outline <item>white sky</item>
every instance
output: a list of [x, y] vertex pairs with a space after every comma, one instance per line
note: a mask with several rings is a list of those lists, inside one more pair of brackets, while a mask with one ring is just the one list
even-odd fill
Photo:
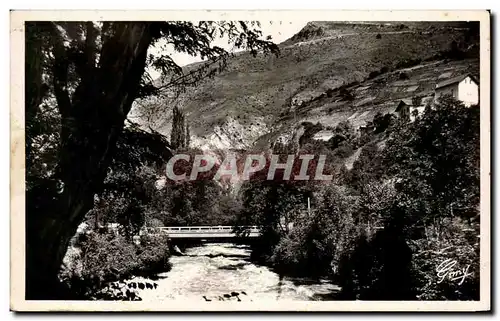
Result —
[[[299, 22], [301, 21], [281, 21], [265, 22], [261, 21], [261, 28], [264, 40], [270, 34], [272, 37], [272, 41], [277, 44], [281, 43], [291, 37], [299, 31], [306, 25], [307, 21]], [[172, 47], [168, 52], [168, 53], [179, 66], [184, 66], [192, 63], [201, 61], [200, 57], [194, 57], [184, 53], [174, 52]], [[233, 51], [227, 39], [221, 38], [212, 43], [229, 51]], [[150, 69], [149, 72], [153, 79], [155, 79], [161, 75], [157, 71]], [[151, 48], [151, 54], [159, 53], [159, 49], [155, 48]]]

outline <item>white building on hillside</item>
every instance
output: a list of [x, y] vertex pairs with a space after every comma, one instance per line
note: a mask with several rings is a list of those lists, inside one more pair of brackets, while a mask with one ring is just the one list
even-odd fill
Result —
[[416, 115], [421, 115], [424, 111], [427, 105], [432, 104], [433, 96], [428, 96], [426, 97], [422, 97], [416, 106], [412, 100], [413, 99], [401, 99], [398, 104], [394, 112], [394, 114], [400, 118], [408, 120], [412, 122], [415, 120]]
[[316, 140], [327, 141], [334, 136], [334, 134], [332, 130], [322, 130], [313, 135], [313, 139]]
[[456, 99], [463, 102], [465, 106], [470, 107], [468, 106], [474, 105], [479, 103], [479, 82], [472, 76], [468, 74], [463, 75], [444, 80], [436, 84], [435, 93], [435, 99], [439, 99], [442, 95], [449, 94], [453, 96]]

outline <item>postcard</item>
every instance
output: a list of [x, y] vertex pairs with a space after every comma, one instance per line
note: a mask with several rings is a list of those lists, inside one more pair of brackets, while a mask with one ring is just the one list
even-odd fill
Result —
[[102, 11], [11, 11], [11, 311], [487, 311], [491, 311], [490, 189], [490, 12], [485, 11]]

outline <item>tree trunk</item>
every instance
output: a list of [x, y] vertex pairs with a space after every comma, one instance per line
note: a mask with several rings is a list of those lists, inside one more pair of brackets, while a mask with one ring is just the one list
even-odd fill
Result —
[[[43, 36], [43, 32], [36, 22], [26, 23], [25, 56], [25, 78], [30, 81], [26, 81], [25, 94], [25, 114], [26, 124], [37, 116], [38, 108], [46, 92], [42, 79], [42, 58], [43, 54], [42, 50]], [[31, 135], [27, 134], [26, 137], [25, 148], [26, 168], [30, 168], [32, 164], [32, 158]], [[27, 128], [27, 132], [31, 129]]]
[[[73, 220], [72, 222], [62, 219], [62, 214], [50, 215], [59, 211], [55, 208], [47, 208], [45, 212], [39, 212], [34, 215], [29, 215], [27, 222], [27, 240], [26, 263], [26, 299], [66, 299], [71, 298], [69, 292], [58, 282], [58, 274], [70, 240], [76, 231], [79, 221]], [[81, 216], [85, 215], [86, 210], [84, 204], [80, 203], [77, 207]]]
[[[103, 45], [99, 65], [94, 71], [87, 73], [76, 90], [70, 106], [65, 92], [59, 90], [57, 99], [62, 118], [60, 157], [60, 175], [63, 186], [58, 198], [50, 201], [42, 208], [27, 207], [26, 295], [26, 299], [66, 299], [68, 295], [59, 284], [57, 276], [70, 240], [87, 212], [92, 208], [94, 195], [100, 190], [106, 174], [118, 136], [123, 128], [125, 119], [135, 98], [145, 66], [147, 50], [151, 42], [150, 23], [114, 23], [113, 33]], [[38, 197], [45, 197], [38, 192]]]

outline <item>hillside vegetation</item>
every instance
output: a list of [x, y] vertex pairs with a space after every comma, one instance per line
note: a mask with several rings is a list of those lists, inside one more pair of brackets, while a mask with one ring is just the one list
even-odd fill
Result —
[[[334, 173], [332, 182], [263, 180], [245, 181], [241, 187], [242, 209], [238, 215], [240, 225], [259, 225], [263, 233], [253, 247], [253, 260], [273, 266], [280, 274], [298, 276], [329, 277], [343, 288], [339, 293], [332, 294], [332, 298], [354, 300], [479, 300], [479, 106], [466, 107], [452, 98], [442, 98], [433, 108], [429, 107], [411, 123], [399, 118], [377, 116], [374, 120], [375, 129], [370, 133], [358, 136], [348, 122], [341, 123], [333, 129], [334, 135], [329, 141], [302, 140], [299, 153], [328, 155], [336, 168], [327, 167], [327, 172]], [[361, 149], [350, 170], [338, 163], [357, 148]], [[461, 268], [457, 278], [440, 269], [446, 260]], [[306, 123], [304, 137], [322, 126]], [[291, 150], [288, 145], [281, 150], [288, 154]]]
[[[164, 134], [170, 134], [172, 104], [177, 105], [186, 115], [187, 121], [192, 125], [193, 145], [204, 148], [251, 148], [264, 135], [264, 143], [268, 143], [304, 120], [317, 121], [333, 126], [340, 121], [349, 119], [357, 128], [379, 111], [385, 113], [393, 107], [397, 99], [432, 93], [437, 79], [446, 79], [464, 71], [471, 72], [478, 70], [478, 48], [474, 33], [476, 26], [459, 23], [454, 24], [426, 23], [379, 23], [371, 24], [327, 22], [310, 22], [297, 34], [280, 45], [280, 56], [260, 55], [254, 57], [246, 52], [234, 54], [223, 72], [182, 94], [173, 102], [160, 96], [139, 103], [134, 113], [136, 120]], [[149, 111], [153, 104], [155, 112], [147, 117], [137, 117], [146, 106]], [[197, 63], [186, 67], [186, 73], [201, 64]]]
[[[172, 123], [170, 109], [180, 111], [191, 132], [189, 154], [208, 149], [222, 158], [225, 152], [270, 152], [276, 154], [300, 154], [327, 155], [325, 173], [333, 174], [333, 180], [328, 182], [260, 179], [263, 171], [254, 173], [252, 179], [224, 187], [182, 182], [173, 189], [166, 186], [158, 220], [188, 225], [222, 221], [235, 225], [237, 233], [245, 234], [245, 226], [260, 226], [262, 233], [252, 246], [252, 260], [270, 266], [281, 275], [329, 278], [341, 287], [341, 292], [331, 294], [334, 299], [363, 300], [478, 300], [479, 293], [479, 105], [468, 107], [448, 96], [434, 102], [434, 88], [438, 82], [466, 73], [478, 77], [479, 66], [477, 24], [391, 23], [363, 24], [314, 22], [308, 24], [296, 35], [279, 45], [281, 55], [253, 57], [246, 53], [235, 54], [223, 72], [172, 99], [159, 96], [137, 104], [135, 114], [138, 123], [168, 135]], [[449, 275], [441, 280], [436, 277], [436, 270], [444, 260], [450, 260], [469, 272], [460, 283]], [[425, 109], [411, 121], [394, 116], [394, 111], [402, 98]], [[198, 64], [185, 67], [186, 71], [193, 70]], [[149, 111], [145, 118], [141, 111]]]

